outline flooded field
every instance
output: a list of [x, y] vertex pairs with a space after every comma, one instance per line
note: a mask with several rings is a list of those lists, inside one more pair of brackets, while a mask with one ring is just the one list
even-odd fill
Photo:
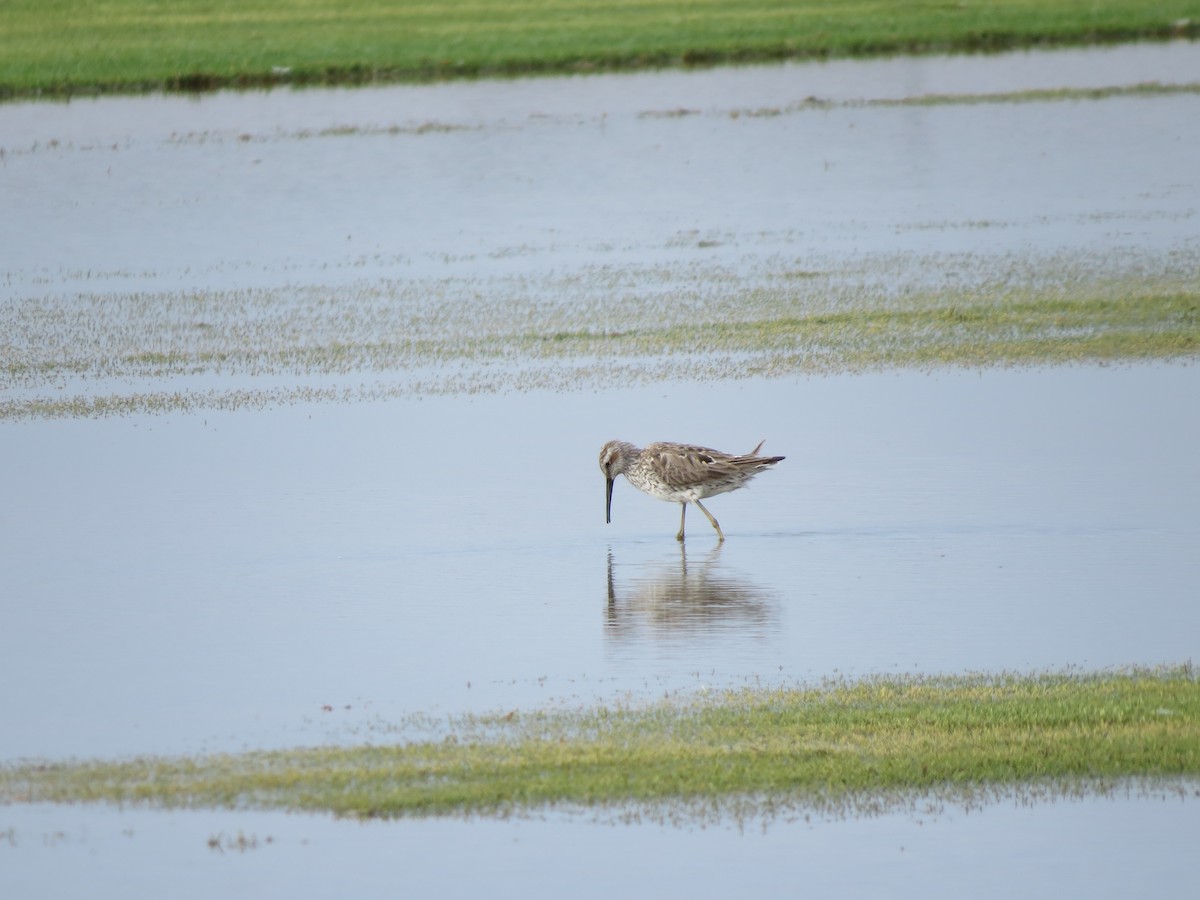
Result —
[[[871, 339], [877, 317], [1034, 297], [1087, 304], [1134, 294], [1191, 295], [1200, 265], [1197, 220], [1200, 197], [1192, 148], [1200, 144], [1200, 54], [1191, 43], [1059, 54], [819, 65], [372, 90], [95, 100], [0, 107], [3, 265], [0, 322], [10, 363], [0, 369], [0, 417], [148, 412], [532, 389], [569, 390], [672, 379], [729, 379], [749, 371], [779, 375], [878, 365], [910, 356], [919, 362], [924, 322], [897, 346]], [[847, 327], [796, 339], [794, 317], [834, 312], [854, 317]], [[1054, 339], [1053, 315], [1045, 327], [1020, 339]], [[1014, 333], [1012, 322], [998, 322], [992, 341]], [[1067, 90], [1064, 100], [1027, 92]]]
[[[904, 304], [932, 289], [952, 296], [1060, 282], [1195, 289], [1200, 239], [1200, 96], [1200, 51], [1184, 44], [1113, 50], [407, 88], [0, 105], [2, 383], [0, 597], [0, 761], [212, 752], [303, 744], [385, 742], [439, 732], [447, 716], [873, 674], [1155, 666], [1200, 655], [1198, 370], [1194, 362], [813, 373], [800, 364], [741, 378], [756, 349], [621, 357], [531, 352], [537, 340], [578, 329], [651, 328], [797, 301], [812, 309]], [[406, 822], [365, 826], [306, 817], [12, 806], [0, 808], [0, 887], [17, 897], [95, 892], [317, 895], [335, 872], [359, 871], [364, 895], [455, 880], [454, 891], [596, 893], [660, 886], [703, 896], [750, 884], [780, 894], [803, 882], [862, 896], [909, 878], [913, 896], [998, 893], [1015, 858], [1028, 863], [1030, 893], [1120, 895], [1132, 872], [1159, 897], [1193, 896], [1197, 801], [1139, 794], [848, 821], [771, 823], [768, 828], [598, 824], [566, 814], [541, 821]], [[694, 513], [685, 547], [674, 541], [678, 512], [618, 482], [610, 526], [595, 454], [608, 438], [685, 440], [788, 457], [746, 490], [711, 501], [728, 539], [721, 547]], [[943, 104], [930, 96], [1123, 87], [1153, 82], [1180, 90]]]

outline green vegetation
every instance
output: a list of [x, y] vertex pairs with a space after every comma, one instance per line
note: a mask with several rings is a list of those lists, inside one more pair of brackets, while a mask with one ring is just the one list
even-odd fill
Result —
[[[860, 105], [872, 107], [892, 107], [976, 104], [993, 103], [997, 104], [1053, 102], [1067, 100], [1100, 100], [1116, 97], [1142, 97], [1200, 93], [1200, 83], [1166, 85], [1153, 82], [1139, 84], [1098, 88], [1061, 88], [978, 94], [929, 94], [912, 97], [888, 99], [881, 98], [864, 101]], [[834, 106], [815, 101], [816, 105]]]
[[1200, 685], [1190, 667], [1116, 674], [876, 679], [803, 688], [745, 690], [692, 700], [455, 720], [442, 739], [387, 746], [333, 747], [198, 757], [0, 766], [0, 802], [102, 802], [323, 811], [363, 817], [525, 812], [558, 804], [684, 815], [725, 809], [850, 811], [885, 807], [908, 798], [959, 799], [984, 796], [1007, 786], [1035, 785], [1050, 790], [1079, 790], [1124, 779], [1194, 779], [1200, 775]]
[[445, 0], [319, 0], [215, 2], [211, 0], [105, 0], [6, 0], [0, 7], [0, 97], [299, 84], [339, 84], [756, 61], [890, 53], [1002, 49], [1035, 45], [1110, 42], [1200, 35], [1200, 3], [1195, 0], [978, 0], [842, 0], [836, 4], [811, 0], [649, 0], [597, 3], [581, 0]]
[[[721, 265], [591, 267], [562, 275], [362, 282], [334, 289], [318, 286], [229, 291], [56, 294], [17, 299], [0, 306], [0, 334], [7, 335], [7, 351], [0, 363], [0, 419], [72, 417], [265, 406], [298, 401], [346, 402], [384, 397], [582, 389], [674, 379], [708, 380], [876, 370], [897, 367], [980, 366], [1150, 359], [1193, 359], [1200, 351], [1200, 298], [1193, 255], [1178, 252], [1156, 269], [1146, 260], [1030, 260], [1027, 272], [991, 272], [994, 262], [959, 257], [924, 260], [880, 256], [828, 272], [775, 268], [732, 271]], [[925, 283], [931, 272], [953, 270], [960, 286], [932, 291]]]

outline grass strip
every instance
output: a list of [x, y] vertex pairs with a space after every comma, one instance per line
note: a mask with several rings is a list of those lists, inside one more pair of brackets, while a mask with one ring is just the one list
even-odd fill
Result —
[[1200, 2], [1192, 0], [1026, 0], [843, 0], [833, 3], [810, 0], [621, 0], [603, 3], [578, 0], [299, 0], [284, 4], [271, 0], [104, 0], [6, 0], [0, 7], [0, 98], [159, 90], [189, 91], [288, 84], [350, 84], [750, 62], [902, 53], [994, 50], [1052, 44], [1087, 44], [1200, 35]]
[[1115, 673], [881, 678], [803, 688], [750, 689], [642, 706], [600, 706], [574, 711], [542, 711], [455, 720], [444, 739], [387, 746], [332, 747], [197, 757], [11, 764], [0, 768], [0, 802], [130, 802], [171, 807], [211, 807], [322, 811], [346, 816], [375, 817], [529, 812], [557, 805], [628, 808], [665, 815], [753, 800], [776, 809], [876, 809], [901, 796], [961, 797], [1007, 786], [1035, 785], [1073, 791], [1124, 779], [1194, 779], [1200, 775], [1200, 684], [1191, 666]]
[[828, 367], [837, 370], [903, 366], [1008, 364], [1190, 356], [1200, 351], [1200, 292], [1153, 292], [1103, 296], [1011, 293], [956, 302], [952, 295], [905, 310], [881, 307], [792, 315], [782, 314], [759, 319], [692, 322], [612, 334], [581, 332], [557, 333], [538, 337], [580, 355], [602, 352], [605, 347], [622, 355], [689, 351], [701, 354], [756, 353], [766, 365], [804, 371]]

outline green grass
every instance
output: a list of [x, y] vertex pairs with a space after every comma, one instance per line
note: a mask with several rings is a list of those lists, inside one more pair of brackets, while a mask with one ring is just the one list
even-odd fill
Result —
[[1055, 362], [1192, 355], [1200, 350], [1200, 292], [1148, 292], [1111, 296], [1003, 295], [980, 298], [941, 296], [914, 308], [894, 309], [883, 306], [745, 320], [696, 322], [615, 334], [552, 335], [556, 347], [572, 346], [580, 355], [616, 349], [623, 356], [665, 348], [667, 352], [725, 353], [754, 352], [762, 355], [764, 364], [806, 370], [828, 366], [837, 370], [897, 366]]
[[102, 0], [6, 0], [0, 7], [0, 97], [156, 90], [191, 90], [278, 84], [342, 84], [913, 52], [991, 50], [1035, 45], [1096, 43], [1200, 35], [1200, 1], [1182, 0], [844, 0], [835, 3], [810, 0], [645, 0], [597, 3], [584, 0], [372, 0]]
[[1128, 779], [1194, 779], [1200, 775], [1200, 686], [1191, 667], [1101, 674], [938, 678], [884, 678], [803, 688], [747, 690], [645, 706], [602, 706], [574, 711], [541, 711], [456, 720], [442, 739], [385, 746], [333, 747], [214, 756], [10, 765], [0, 768], [0, 802], [98, 802], [319, 811], [362, 817], [528, 812], [558, 805], [613, 808], [672, 815], [733, 808], [873, 810], [904, 798], [962, 798], [1024, 785], [1057, 790], [1084, 790]]

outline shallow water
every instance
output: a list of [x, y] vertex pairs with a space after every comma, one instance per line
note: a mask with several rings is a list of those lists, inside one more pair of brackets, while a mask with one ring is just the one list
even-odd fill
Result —
[[[681, 279], [695, 266], [734, 267], [746, 279], [765, 266], [836, 267], [874, 255], [975, 253], [1004, 262], [1006, 254], [1084, 253], [1097, 265], [1110, 253], [1157, 255], [1168, 248], [1196, 250], [1200, 187], [1192, 149], [1200, 143], [1200, 100], [1195, 93], [1071, 102], [864, 107], [863, 101], [1050, 88], [1200, 84], [1200, 45], [1182, 42], [1096, 50], [796, 65], [400, 88], [122, 98], [0, 105], [2, 290], [30, 296], [61, 291], [190, 291], [399, 279], [483, 279], [485, 290], [528, 291], [553, 276], [650, 265]], [[521, 288], [500, 282], [509, 276], [533, 280]]]
[[[1200, 368], [1180, 364], [923, 374], [909, 373], [700, 385], [669, 384], [581, 396], [526, 394], [91, 421], [34, 422], [5, 425], [4, 517], [16, 525], [0, 549], [6, 627], [0, 635], [0, 676], [28, 686], [0, 700], [0, 758], [197, 751], [332, 740], [388, 739], [405, 716], [610, 700], [623, 695], [879, 673], [992, 671], [1180, 662], [1200, 656], [1198, 525], [1200, 420], [1183, 413], [1200, 390]], [[759, 440], [788, 459], [744, 490], [709, 503], [729, 538], [721, 547], [703, 516], [691, 515], [685, 548], [674, 541], [678, 510], [617, 483], [611, 525], [605, 526], [598, 447], [615, 436], [642, 442], [668, 437], [747, 451]]]
[[[775, 379], [314, 404], [118, 418], [0, 421], [0, 760], [200, 752], [332, 742], [389, 741], [437, 731], [445, 715], [875, 674], [1149, 666], [1197, 658], [1200, 636], [1198, 369], [1193, 365], [1136, 365]], [[115, 321], [99, 316], [77, 335], [80, 291], [101, 311], [135, 298], [266, 288], [282, 296], [394, 281], [419, 296], [564, 303], [703, 290], [718, 275], [745, 284], [780, 270], [844, 272], [876, 289], [889, 278], [1028, 281], [1043, 270], [1196, 271], [1200, 108], [1195, 94], [1068, 102], [872, 108], [860, 101], [930, 94], [1200, 81], [1200, 46], [1175, 44], [1105, 50], [401, 88], [0, 105], [0, 303], [48, 315], [0, 350], [67, 336], [64, 352]], [[1029, 894], [1194, 896], [1196, 804], [1140, 799], [988, 808], [981, 814], [773, 824], [764, 835], [719, 827], [601, 826], [569, 816], [538, 822], [405, 822], [364, 826], [300, 816], [0, 807], [0, 894], [127, 893], [316, 895], [354, 870], [363, 894], [453, 882], [456, 891], [597, 894], [657, 885], [702, 896], [739, 889], [873, 895], [904, 881], [911, 896], [1007, 894], [1014, 860]], [[685, 547], [673, 541], [679, 513], [619, 482], [609, 527], [595, 454], [608, 438], [687, 440], [788, 456], [750, 488], [709, 504], [730, 539], [718, 548], [704, 517], [692, 514]], [[81, 379], [60, 371], [52, 384], [3, 384], [4, 396], [146, 390], [127, 375]], [[296, 373], [199, 372], [171, 383], [179, 390], [297, 384]], [[209, 851], [207, 838], [244, 831], [260, 838], [254, 851]]]
[[1076, 893], [1085, 884], [1092, 897], [1193, 897], [1200, 884], [1193, 861], [1197, 801], [1123, 796], [1033, 804], [1006, 802], [968, 813], [960, 809], [845, 820], [758, 824], [679, 828], [650, 823], [610, 826], [550, 813], [544, 820], [352, 822], [310, 816], [243, 813], [112, 811], [86, 808], [24, 807], [13, 826], [0, 807], [0, 882], [14, 896], [319, 897], [351, 890], [362, 898], [406, 895], [607, 898], [617, 895], [727, 897], [731, 895], [792, 896], [801, 891], [816, 896], [1010, 897], [1014, 866], [1021, 872], [1023, 897], [1056, 898]]

